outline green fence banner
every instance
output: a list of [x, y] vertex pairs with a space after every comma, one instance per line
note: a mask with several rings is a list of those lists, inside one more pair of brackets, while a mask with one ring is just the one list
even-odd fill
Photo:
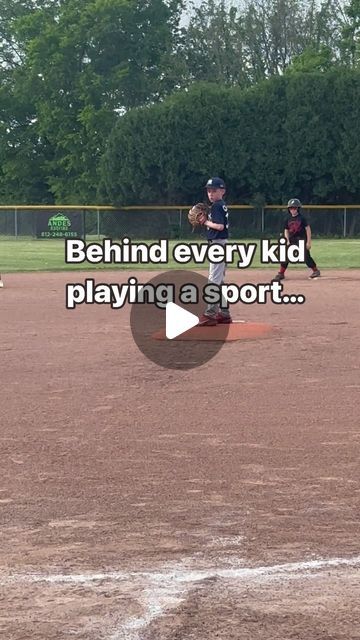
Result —
[[38, 211], [36, 219], [36, 236], [39, 238], [50, 239], [69, 238], [84, 237], [84, 216], [83, 211], [72, 212], [63, 212], [61, 211], [54, 213], [54, 211]]

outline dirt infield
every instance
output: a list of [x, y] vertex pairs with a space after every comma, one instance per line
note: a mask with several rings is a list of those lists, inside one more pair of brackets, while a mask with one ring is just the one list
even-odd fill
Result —
[[[214, 341], [223, 342], [227, 342], [241, 340], [249, 340], [259, 339], [263, 337], [270, 337], [274, 330], [271, 324], [265, 323], [256, 323], [248, 321], [238, 321], [234, 320], [230, 325], [219, 324], [214, 327], [208, 326], [196, 326], [189, 330], [179, 335], [175, 340], [196, 342], [203, 341], [210, 342]], [[152, 338], [156, 340], [166, 340], [166, 329], [161, 329], [152, 335]]]
[[[277, 330], [266, 340], [227, 342], [215, 358], [198, 369], [183, 371], [163, 370], [145, 359], [133, 343], [129, 325], [129, 307], [114, 312], [106, 306], [83, 306], [73, 311], [65, 310], [65, 283], [81, 281], [93, 274], [20, 274], [4, 276], [5, 287], [0, 293], [0, 421], [1, 482], [0, 487], [0, 636], [7, 640], [60, 640], [74, 637], [89, 640], [319, 640], [360, 639], [360, 492], [359, 469], [360, 436], [359, 415], [360, 367], [360, 271], [327, 271], [320, 280], [308, 281], [305, 270], [290, 269], [285, 292], [306, 295], [305, 305], [238, 305], [232, 309], [234, 318], [272, 324]], [[231, 275], [232, 281], [264, 282], [270, 274], [255, 270]], [[101, 273], [102, 282], [127, 282], [129, 272]]]

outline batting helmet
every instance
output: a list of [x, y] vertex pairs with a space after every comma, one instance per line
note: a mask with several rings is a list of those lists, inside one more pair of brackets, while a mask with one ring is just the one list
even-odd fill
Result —
[[295, 207], [299, 209], [300, 209], [302, 205], [300, 200], [296, 198], [293, 198], [288, 201], [288, 206], [287, 204], [288, 209], [291, 208]]

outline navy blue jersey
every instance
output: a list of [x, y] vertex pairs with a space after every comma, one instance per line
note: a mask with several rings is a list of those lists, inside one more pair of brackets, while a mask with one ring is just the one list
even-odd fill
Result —
[[212, 204], [208, 218], [211, 221], [215, 223], [224, 225], [224, 229], [222, 231], [218, 231], [214, 229], [207, 228], [207, 238], [210, 240], [223, 239], [228, 238], [228, 233], [229, 223], [228, 218], [229, 216], [227, 206], [223, 199], [217, 201]]
[[289, 233], [289, 240], [291, 241], [296, 240], [306, 240], [306, 227], [308, 226], [308, 222], [306, 218], [299, 212], [296, 216], [292, 216], [289, 212], [284, 222], [284, 229], [288, 229]]

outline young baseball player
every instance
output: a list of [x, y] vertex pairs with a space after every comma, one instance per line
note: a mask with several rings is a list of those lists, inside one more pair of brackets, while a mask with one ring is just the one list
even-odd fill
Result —
[[[211, 205], [208, 218], [204, 223], [207, 233], [208, 242], [225, 245], [228, 238], [229, 218], [228, 209], [224, 200], [224, 196], [226, 189], [224, 181], [219, 177], [209, 178], [206, 184], [207, 197]], [[232, 322], [229, 309], [217, 304], [209, 304], [205, 312], [199, 319], [199, 326], [213, 326], [217, 324], [228, 324]], [[208, 281], [220, 285], [224, 280], [226, 265], [225, 261], [217, 264], [210, 263]]]
[[[311, 280], [320, 276], [320, 272], [314, 260], [310, 254], [311, 244], [311, 228], [307, 220], [301, 212], [301, 203], [299, 199], [294, 198], [289, 200], [287, 207], [288, 209], [288, 213], [284, 221], [284, 236], [289, 244], [298, 244], [300, 240], [305, 240], [305, 263], [312, 271], [309, 277]], [[279, 281], [285, 279], [285, 272], [288, 266], [289, 262], [281, 263], [280, 269], [274, 280]]]

